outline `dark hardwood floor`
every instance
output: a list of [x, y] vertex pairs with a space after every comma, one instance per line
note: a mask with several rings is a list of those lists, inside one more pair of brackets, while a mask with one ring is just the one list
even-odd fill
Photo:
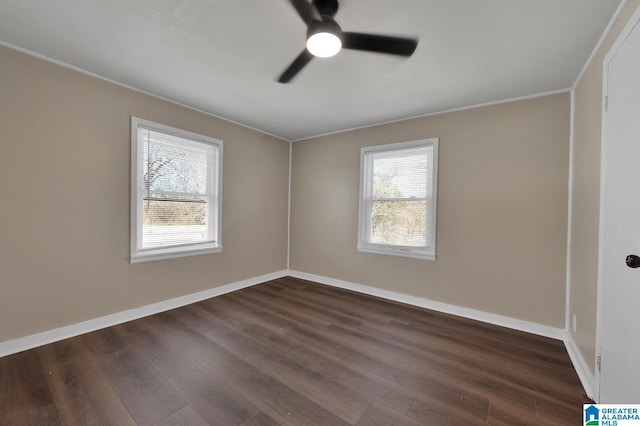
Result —
[[66, 340], [0, 359], [0, 424], [5, 425], [355, 425], [563, 425], [576, 425], [581, 423], [582, 403], [587, 401], [562, 342], [291, 278], [284, 278], [188, 306]]

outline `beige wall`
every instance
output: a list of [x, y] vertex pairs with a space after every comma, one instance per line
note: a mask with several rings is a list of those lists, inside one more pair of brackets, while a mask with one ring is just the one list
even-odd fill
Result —
[[[0, 342], [286, 268], [286, 242], [288, 144], [272, 137], [80, 74], [0, 46], [0, 177], [4, 187], [0, 213]], [[568, 94], [558, 95], [428, 117], [294, 143], [290, 268], [558, 327], [564, 327], [564, 290], [568, 116]], [[133, 265], [129, 265], [129, 117], [133, 115], [225, 140], [223, 235], [224, 253]], [[359, 147], [431, 137], [440, 136], [438, 235], [438, 260], [433, 262], [356, 252]], [[640, 1], [631, 0], [576, 89], [570, 314], [578, 316], [578, 332], [573, 335], [586, 361], [593, 368], [595, 347], [602, 59]]]
[[[233, 124], [99, 80], [5, 48], [0, 47], [0, 181], [2, 185], [0, 216], [0, 342], [132, 308], [285, 269], [287, 244], [287, 200], [289, 144]], [[224, 140], [223, 221], [223, 253], [130, 265], [129, 260], [130, 119], [132, 115]]]
[[[570, 96], [565, 93], [556, 95], [416, 119], [293, 143], [291, 269], [311, 273], [556, 327], [564, 327]], [[361, 147], [420, 139], [430, 137], [440, 137], [437, 242], [437, 261], [429, 261], [365, 253], [356, 251], [358, 214], [359, 159]]]
[[571, 331], [581, 353], [593, 373], [595, 366], [595, 341], [596, 319], [598, 244], [601, 130], [602, 98], [602, 70], [604, 58], [635, 10], [640, 4], [640, 0], [631, 0], [626, 6], [614, 27], [593, 59], [575, 90], [574, 151], [572, 225], [570, 314], [577, 316], [577, 333]]

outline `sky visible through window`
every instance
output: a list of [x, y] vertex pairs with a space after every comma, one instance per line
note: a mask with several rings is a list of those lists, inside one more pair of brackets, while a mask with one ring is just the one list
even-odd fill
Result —
[[431, 175], [430, 170], [431, 158], [433, 151], [433, 147], [422, 147], [414, 149], [373, 153], [371, 165], [372, 169], [372, 189], [370, 242], [380, 244], [386, 244], [411, 247], [422, 247], [426, 245], [428, 229], [427, 205], [431, 192]]
[[146, 248], [159, 247], [209, 241], [207, 221], [207, 189], [209, 146], [201, 143], [140, 128], [143, 139], [143, 168], [144, 178], [142, 246]]
[[409, 150], [401, 155], [395, 152], [391, 155], [385, 152], [373, 155], [373, 189], [372, 194], [374, 198], [424, 198], [427, 196], [428, 176], [427, 170], [428, 160], [428, 154], [423, 147], [420, 151], [413, 150]]

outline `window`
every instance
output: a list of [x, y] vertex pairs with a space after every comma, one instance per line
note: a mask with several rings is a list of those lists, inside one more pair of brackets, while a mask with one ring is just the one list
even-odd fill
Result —
[[424, 140], [361, 148], [361, 174], [358, 251], [435, 260], [438, 137]]
[[221, 251], [221, 209], [222, 141], [132, 117], [131, 224], [131, 263], [210, 253]]

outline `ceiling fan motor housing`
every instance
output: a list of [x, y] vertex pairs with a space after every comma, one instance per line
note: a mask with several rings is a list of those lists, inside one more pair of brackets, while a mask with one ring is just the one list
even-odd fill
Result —
[[325, 16], [334, 17], [337, 12], [339, 7], [338, 0], [313, 0], [313, 4], [324, 19]]
[[322, 16], [322, 21], [314, 21], [309, 24], [307, 31], [307, 39], [309, 39], [312, 35], [323, 32], [330, 33], [336, 35], [342, 42], [342, 29], [332, 17], [325, 15]]

